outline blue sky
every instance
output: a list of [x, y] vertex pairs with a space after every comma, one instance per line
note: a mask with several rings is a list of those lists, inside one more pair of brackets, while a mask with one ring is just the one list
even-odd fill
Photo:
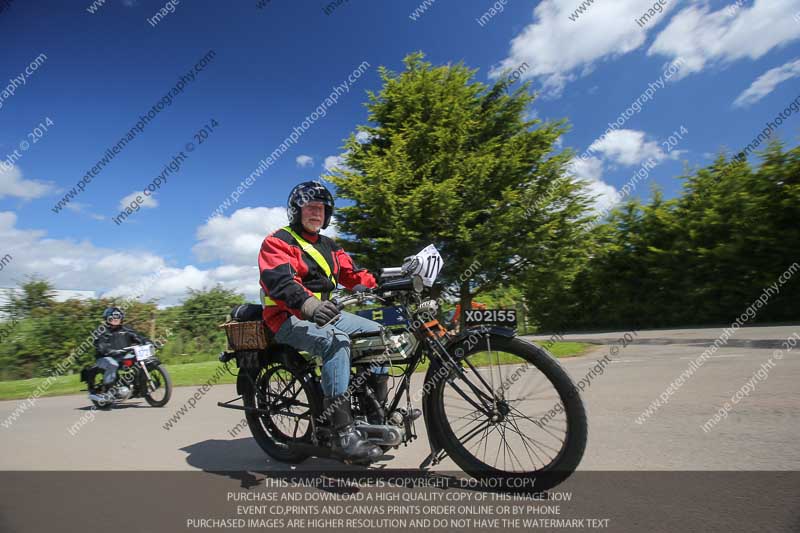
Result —
[[[385, 1], [347, 0], [326, 16], [324, 0], [272, 0], [259, 9], [255, 0], [226, 3], [182, 0], [154, 28], [148, 22], [166, 3], [137, 0], [95, 2], [96, 13], [88, 13], [89, 0], [26, 2], [16, 0], [0, 13], [0, 33], [5, 44], [0, 62], [0, 160], [5, 160], [48, 117], [54, 124], [0, 174], [0, 254], [14, 257], [0, 272], [0, 286], [11, 286], [28, 274], [41, 274], [61, 288], [95, 290], [99, 294], [126, 295], [160, 268], [161, 274], [145, 293], [168, 303], [179, 301], [187, 287], [209, 286], [217, 282], [251, 295], [257, 290], [256, 254], [262, 236], [282, 223], [287, 192], [299, 180], [317, 178], [341, 151], [343, 140], [366, 120], [366, 90], [379, 91], [378, 65], [400, 71], [404, 55], [420, 49], [434, 65], [461, 61], [478, 70], [477, 80], [490, 82], [502, 68], [525, 65], [523, 75], [541, 95], [529, 113], [543, 119], [567, 118], [572, 126], [562, 145], [580, 154], [593, 145], [590, 157], [574, 166], [575, 174], [591, 181], [602, 205], [610, 205], [644, 160], [653, 159], [658, 164], [632, 194], [647, 197], [652, 182], [672, 197], [679, 192], [682, 168], [705, 165], [718, 150], [739, 151], [800, 93], [800, 0], [705, 2], [672, 0], [641, 29], [635, 22], [655, 2], [635, 0], [599, 0], [570, 21], [580, 1]], [[57, 215], [50, 209], [209, 49], [216, 56], [176, 98]], [[371, 66], [335, 104], [219, 218], [208, 223], [208, 215], [364, 60]], [[113, 223], [123, 199], [150, 183], [204, 124], [220, 123], [154, 197], [120, 226]], [[601, 141], [599, 136], [677, 59], [682, 67], [616, 131]], [[797, 143], [800, 113], [788, 117], [775, 135], [792, 146]], [[11, 95], [1, 92], [41, 54], [47, 56]], [[682, 126], [688, 131], [668, 154], [662, 142]], [[492, 9], [498, 12], [481, 26], [475, 20]], [[311, 157], [313, 164], [300, 166], [299, 156]]]

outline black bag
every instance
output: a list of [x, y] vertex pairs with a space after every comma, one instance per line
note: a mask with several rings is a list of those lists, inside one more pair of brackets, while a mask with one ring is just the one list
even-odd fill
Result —
[[260, 304], [242, 304], [234, 307], [230, 312], [231, 321], [240, 322], [257, 321], [261, 321], [263, 308]]

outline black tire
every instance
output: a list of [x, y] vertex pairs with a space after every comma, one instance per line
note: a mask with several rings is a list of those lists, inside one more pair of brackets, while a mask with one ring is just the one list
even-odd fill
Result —
[[[143, 396], [148, 404], [153, 407], [162, 407], [166, 405], [171, 398], [172, 386], [171, 378], [165, 367], [160, 364], [149, 371], [151, 378], [156, 381], [159, 389], [163, 386], [165, 389], [164, 397], [159, 400], [153, 398], [150, 390]], [[145, 376], [144, 383], [145, 388], [149, 386]]]
[[[486, 480], [486, 486], [512, 491], [542, 491], [550, 489], [563, 481], [575, 471], [585, 451], [588, 430], [585, 410], [576, 387], [558, 362], [545, 350], [531, 343], [518, 338], [492, 336], [490, 340], [492, 350], [513, 355], [532, 366], [518, 364], [522, 377], [548, 383], [554, 389], [553, 398], [542, 400], [542, 405], [549, 405], [560, 400], [565, 418], [564, 441], [550, 462], [537, 467], [534, 456], [540, 457], [534, 445], [536, 433], [529, 432], [529, 426], [552, 435], [550, 429], [556, 429], [555, 425], [547, 428], [550, 418], [541, 425], [542, 418], [537, 416], [539, 412], [520, 417], [512, 412], [523, 414], [515, 405], [525, 410], [527, 406], [519, 402], [526, 401], [524, 397], [518, 400], [503, 398], [512, 406], [500, 422], [492, 422], [487, 416], [477, 410], [467, 421], [467, 427], [477, 422], [476, 430], [485, 431], [487, 438], [495, 432], [509, 451], [509, 458], [513, 453], [522, 467], [522, 462], [513, 450], [524, 450], [531, 458], [532, 469], [515, 471], [513, 457], [511, 461], [512, 470], [506, 468], [504, 449], [503, 469], [479, 459], [480, 441], [476, 455], [461, 442], [460, 437], [467, 441], [474, 437], [472, 429], [457, 437], [456, 432], [463, 431], [463, 427], [454, 431], [446, 413], [445, 396], [446, 389], [456, 392], [447, 379], [433, 379], [433, 367], [425, 378], [431, 382], [429, 424], [435, 440], [467, 474], [479, 480]], [[464, 359], [487, 350], [486, 336], [481, 336], [471, 347], [467, 341], [451, 348], [450, 353], [465, 367]], [[509, 447], [506, 442], [506, 433], [524, 446]], [[456, 394], [454, 401], [447, 397], [455, 413], [460, 396]], [[516, 370], [502, 381], [505, 385], [513, 375], [520, 374]], [[455, 381], [463, 390], [464, 382], [457, 377]], [[522, 420], [525, 426], [518, 425], [517, 418]], [[480, 371], [482, 377], [486, 372], [486, 367]], [[467, 376], [475, 376], [471, 368]], [[503, 387], [504, 395], [511, 387]], [[533, 368], [536, 374], [526, 374]], [[484, 460], [488, 442], [484, 446]], [[486, 430], [480, 430], [482, 425], [487, 425]], [[546, 448], [540, 447], [539, 451], [546, 452]], [[467, 411], [473, 407], [467, 403]], [[471, 379], [478, 383], [477, 377]], [[527, 397], [541, 396], [531, 394]]]
[[[290, 443], [310, 443], [313, 429], [310, 417], [317, 417], [322, 413], [321, 392], [312, 374], [308, 373], [302, 374], [280, 362], [270, 362], [251, 379], [245, 378], [242, 395], [245, 407], [256, 407], [274, 412], [275, 416], [248, 412], [245, 415], [250, 430], [257, 443], [270, 457], [285, 463], [299, 463], [310, 457], [308, 454], [290, 449]], [[283, 423], [284, 420], [296, 420], [295, 430]], [[283, 394], [277, 394], [280, 390], [288, 387], [292, 390]], [[296, 418], [286, 415], [281, 415], [282, 412], [297, 414]], [[301, 434], [299, 430], [302, 419], [304, 426]]]

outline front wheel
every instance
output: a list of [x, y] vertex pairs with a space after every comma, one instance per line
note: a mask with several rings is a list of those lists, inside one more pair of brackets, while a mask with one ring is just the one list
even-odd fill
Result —
[[459, 467], [478, 480], [494, 481], [489, 485], [509, 490], [532, 491], [547, 490], [560, 483], [575, 471], [583, 455], [587, 439], [587, 422], [584, 407], [576, 387], [558, 362], [543, 349], [519, 338], [481, 335], [477, 340], [465, 341], [449, 350], [458, 365], [441, 370], [439, 379], [429, 369], [431, 418], [434, 437]]
[[145, 379], [144, 386], [147, 388], [144, 397], [148, 404], [153, 407], [162, 407], [166, 405], [171, 397], [172, 387], [171, 378], [163, 365], [160, 364], [149, 371], [150, 381]]

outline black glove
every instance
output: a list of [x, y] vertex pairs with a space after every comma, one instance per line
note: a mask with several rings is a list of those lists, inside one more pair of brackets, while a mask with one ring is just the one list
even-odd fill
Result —
[[334, 319], [340, 314], [338, 308], [330, 301], [322, 301], [315, 297], [309, 297], [304, 303], [301, 308], [301, 314], [306, 320], [310, 320], [319, 326], [323, 326]]

